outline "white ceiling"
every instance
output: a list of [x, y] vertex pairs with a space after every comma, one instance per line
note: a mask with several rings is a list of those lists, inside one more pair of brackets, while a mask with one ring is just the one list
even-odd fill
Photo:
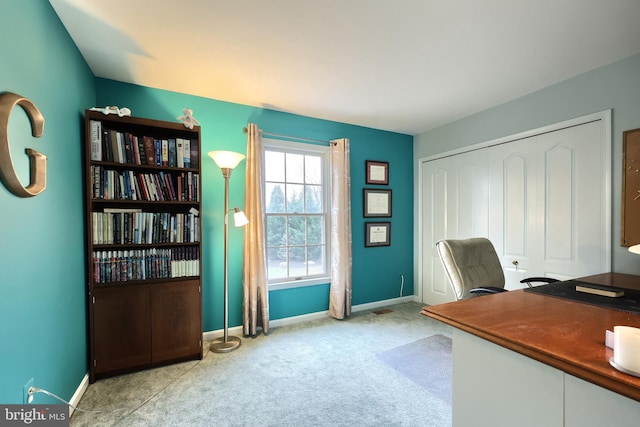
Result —
[[524, 95], [582, 73], [640, 52], [640, 0], [229, 0], [49, 0], [95, 75], [100, 77], [182, 93], [414, 135]]

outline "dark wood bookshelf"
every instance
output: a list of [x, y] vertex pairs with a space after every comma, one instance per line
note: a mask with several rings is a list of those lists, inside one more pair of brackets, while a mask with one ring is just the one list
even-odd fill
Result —
[[[123, 117], [85, 110], [85, 196], [87, 248], [87, 272], [89, 307], [89, 349], [90, 383], [98, 379], [175, 362], [202, 358], [202, 346], [201, 215], [201, 139], [200, 126], [189, 130], [183, 124], [135, 117]], [[188, 140], [189, 152], [182, 152], [183, 159], [176, 158], [178, 151], [170, 152], [171, 140], [179, 146]], [[145, 136], [154, 141], [154, 163], [148, 155], [142, 142]]]

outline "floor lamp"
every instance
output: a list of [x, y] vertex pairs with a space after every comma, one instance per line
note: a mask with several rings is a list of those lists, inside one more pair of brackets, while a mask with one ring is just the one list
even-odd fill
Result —
[[214, 340], [210, 345], [211, 352], [224, 353], [229, 352], [238, 348], [241, 344], [240, 338], [228, 335], [228, 215], [232, 210], [234, 213], [234, 225], [237, 227], [246, 225], [249, 222], [243, 212], [238, 208], [229, 209], [229, 180], [232, 170], [246, 157], [242, 154], [228, 151], [212, 151], [207, 153], [221, 170], [223, 175], [225, 184], [224, 189], [224, 336]]

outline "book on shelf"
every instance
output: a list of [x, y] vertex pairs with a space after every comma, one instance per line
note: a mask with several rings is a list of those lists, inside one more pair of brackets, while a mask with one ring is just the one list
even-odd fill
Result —
[[114, 133], [116, 142], [117, 160], [120, 163], [126, 163], [126, 155], [125, 148], [123, 140], [123, 135], [121, 132], [113, 131]]
[[144, 141], [142, 137], [139, 137], [135, 135], [134, 134], [133, 138], [136, 149], [135, 152], [136, 152], [137, 164], [144, 165], [146, 165], [146, 156], [145, 152]]
[[171, 167], [177, 167], [176, 148], [176, 139], [174, 138], [169, 138], [168, 141], [168, 166]]
[[123, 146], [123, 163], [135, 163], [133, 159], [132, 142], [130, 138], [130, 133], [117, 132]]
[[177, 167], [179, 168], [183, 168], [184, 166], [184, 139], [182, 138], [176, 138], [176, 155]]
[[146, 159], [146, 164], [149, 165], [154, 165], [156, 164], [155, 159], [155, 155], [154, 140], [152, 137], [148, 136], [144, 136], [143, 139], [144, 150]]
[[190, 154], [191, 156], [190, 141], [189, 139], [183, 139], [183, 164], [185, 168], [189, 168], [191, 167]]
[[112, 146], [110, 140], [110, 133], [108, 129], [105, 129], [103, 125], [102, 128], [102, 161], [113, 162], [113, 157]]
[[100, 121], [90, 120], [90, 127], [91, 149], [91, 161], [102, 161], [102, 125]]
[[126, 197], [124, 189], [125, 184], [124, 183], [124, 178], [122, 174], [118, 172], [117, 176], [118, 180], [117, 188], [118, 192], [117, 190], [118, 197], [115, 197], [122, 200], [126, 199]]
[[162, 164], [162, 142], [160, 139], [154, 138], [154, 150], [155, 156], [154, 154], [155, 159], [155, 163], [153, 163], [157, 166], [161, 166]]
[[167, 139], [162, 139], [161, 141], [160, 139], [161, 149], [161, 166], [165, 167], [169, 166], [169, 144]]
[[192, 139], [190, 145], [190, 162], [192, 167], [199, 167], [199, 147], [198, 140], [196, 139]]
[[110, 145], [111, 157], [113, 162], [120, 162], [120, 158], [118, 152], [118, 146], [117, 135], [115, 130], [108, 130], [108, 140]]

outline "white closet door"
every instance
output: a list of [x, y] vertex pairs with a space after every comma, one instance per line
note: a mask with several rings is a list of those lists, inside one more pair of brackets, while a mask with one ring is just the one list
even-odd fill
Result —
[[541, 247], [538, 253], [535, 274], [565, 279], [606, 272], [609, 268], [608, 257], [601, 255], [604, 249], [602, 243], [609, 237], [606, 211], [610, 208], [604, 196], [609, 189], [605, 187], [609, 181], [603, 178], [603, 171], [608, 169], [604, 163], [610, 161], [602, 156], [602, 151], [597, 148], [602, 138], [602, 122], [594, 122], [538, 136], [536, 143], [544, 154], [541, 173], [540, 185], [544, 185], [545, 192], [539, 191], [539, 203], [544, 207], [538, 211], [539, 221], [538, 230]]
[[539, 151], [533, 137], [488, 148], [488, 171], [490, 186], [490, 223], [488, 237], [494, 245], [502, 263], [505, 276], [505, 287], [510, 290], [518, 286], [521, 279], [533, 276], [530, 270], [535, 261], [538, 242], [534, 237], [537, 232], [537, 196], [539, 189], [537, 179], [539, 159], [537, 155]]
[[434, 304], [455, 300], [434, 248], [436, 240], [447, 238], [488, 237], [496, 248], [504, 269], [507, 289], [521, 288], [520, 280], [526, 277], [539, 276], [555, 277], [561, 280], [609, 271], [609, 220], [608, 214], [610, 194], [609, 184], [610, 165], [606, 150], [610, 150], [609, 141], [604, 135], [605, 124], [600, 120], [581, 124], [427, 162], [422, 164], [421, 227], [423, 238], [421, 244], [421, 286], [423, 303]]
[[453, 300], [454, 296], [435, 249], [435, 242], [451, 236], [470, 237], [488, 234], [489, 201], [486, 154], [486, 150], [478, 150], [436, 160], [424, 172], [423, 179], [424, 205], [422, 223], [428, 237], [422, 240], [423, 265], [428, 267], [424, 270], [428, 276], [424, 281], [423, 290], [432, 305]]

